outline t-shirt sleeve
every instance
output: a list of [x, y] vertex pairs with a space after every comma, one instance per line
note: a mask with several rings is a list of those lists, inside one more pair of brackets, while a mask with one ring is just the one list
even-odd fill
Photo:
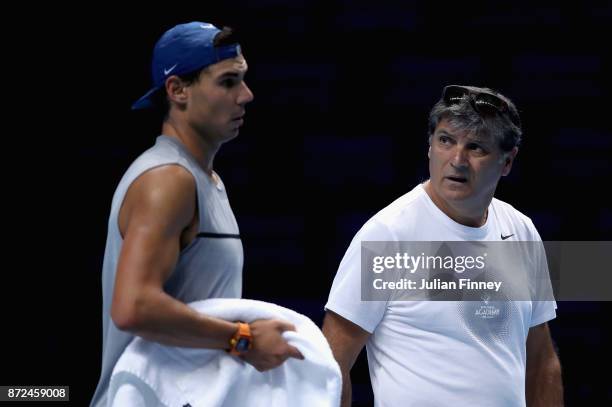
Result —
[[556, 309], [557, 307], [553, 292], [547, 260], [544, 246], [539, 234], [530, 220], [529, 224], [533, 239], [534, 260], [535, 266], [534, 284], [530, 327], [538, 325], [553, 319], [556, 317]]
[[393, 240], [387, 228], [371, 218], [362, 228], [353, 239], [342, 260], [333, 282], [325, 309], [333, 312], [352, 322], [372, 334], [382, 319], [387, 307], [387, 301], [368, 301], [362, 300], [361, 289], [361, 251], [362, 241], [389, 241]]

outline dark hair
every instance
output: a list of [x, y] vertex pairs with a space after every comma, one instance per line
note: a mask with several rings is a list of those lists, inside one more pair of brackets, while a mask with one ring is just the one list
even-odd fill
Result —
[[[496, 96], [505, 101], [508, 106], [509, 112], [492, 115], [483, 115], [478, 112], [469, 98], [465, 97], [458, 102], [450, 105], [446, 103], [443, 97], [435, 104], [430, 112], [428, 127], [430, 141], [433, 134], [436, 128], [442, 119], [447, 119], [450, 125], [459, 130], [473, 132], [478, 135], [492, 137], [497, 143], [502, 151], [507, 152], [520, 144], [522, 136], [522, 130], [520, 126], [520, 121], [516, 107], [510, 99], [492, 89], [475, 87], [465, 87], [476, 93], [488, 93]], [[510, 114], [516, 117], [517, 124], [513, 123], [509, 116]]]
[[[166, 120], [170, 107], [165, 88], [165, 86], [163, 86], [150, 97], [153, 103], [153, 109], [156, 114], [161, 117], [162, 121]], [[234, 44], [238, 43], [236, 32], [230, 27], [224, 26], [222, 30], [215, 35], [212, 46], [217, 47]], [[199, 81], [201, 73], [209, 67], [205, 67], [185, 74], [179, 75], [177, 76], [188, 85], [190, 85]]]
[[239, 38], [235, 30], [230, 27], [224, 26], [220, 32], [216, 35], [213, 41], [213, 46], [217, 47], [234, 44], [239, 43]]

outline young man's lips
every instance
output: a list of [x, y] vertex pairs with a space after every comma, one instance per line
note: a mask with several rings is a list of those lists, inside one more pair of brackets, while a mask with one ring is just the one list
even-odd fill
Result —
[[244, 121], [242, 117], [238, 117], [240, 118], [236, 118], [231, 121], [236, 124], [238, 127], [242, 126], [242, 125]]

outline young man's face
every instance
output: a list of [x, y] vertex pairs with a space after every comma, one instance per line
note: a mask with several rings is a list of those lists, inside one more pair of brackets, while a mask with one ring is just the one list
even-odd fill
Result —
[[189, 86], [189, 99], [187, 104], [188, 116], [191, 125], [207, 136], [218, 142], [228, 141], [238, 135], [239, 128], [243, 123], [243, 117], [245, 113], [245, 105], [253, 100], [253, 94], [244, 81], [244, 77], [248, 69], [246, 61], [241, 54], [233, 58], [224, 60], [211, 66], [201, 72], [199, 79]]
[[515, 147], [510, 153], [503, 153], [495, 141], [490, 138], [479, 138], [469, 132], [457, 130], [450, 126], [447, 119], [442, 119], [436, 128], [430, 142], [429, 157], [430, 182], [432, 191], [436, 198], [453, 207], [458, 207], [465, 205], [474, 208], [481, 206], [485, 209], [493, 195], [500, 177], [507, 175], [510, 171], [514, 157], [519, 149]]

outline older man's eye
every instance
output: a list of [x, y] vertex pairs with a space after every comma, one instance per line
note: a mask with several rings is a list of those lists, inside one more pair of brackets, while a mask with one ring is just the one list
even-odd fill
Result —
[[479, 154], [483, 154], [487, 152], [486, 151], [483, 147], [478, 144], [473, 144], [473, 143], [468, 145], [468, 148], [473, 151]]

